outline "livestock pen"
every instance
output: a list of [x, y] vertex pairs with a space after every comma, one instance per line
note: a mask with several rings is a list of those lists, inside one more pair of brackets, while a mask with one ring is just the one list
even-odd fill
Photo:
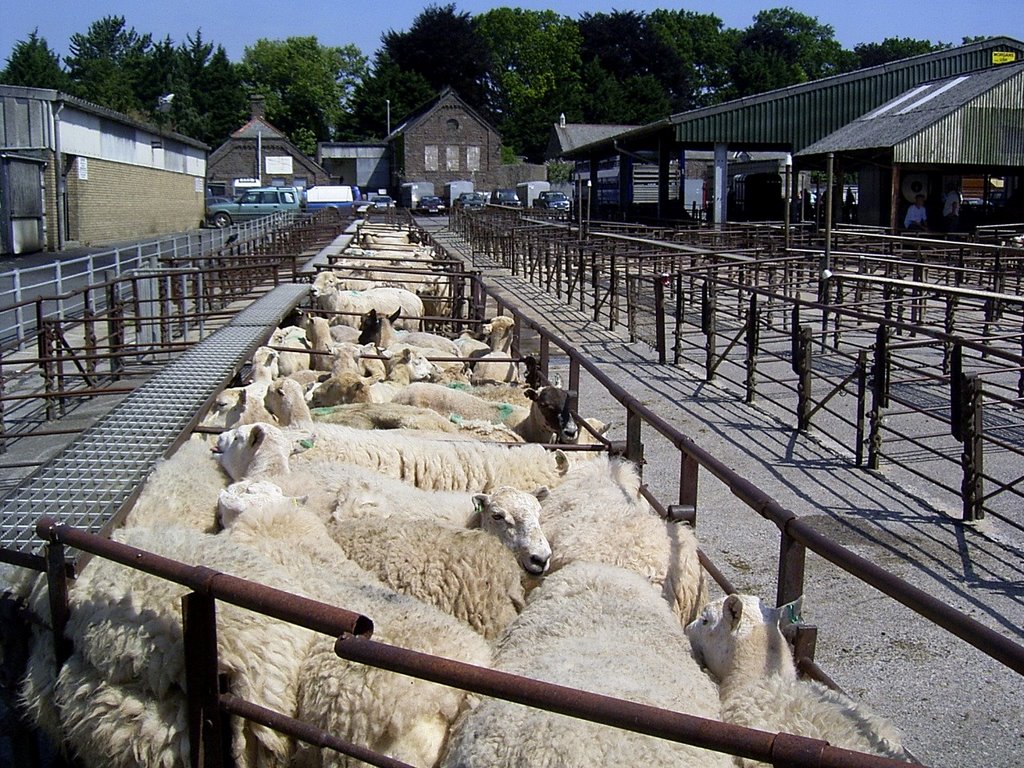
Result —
[[[772, 575], [778, 602], [816, 588], [805, 580], [805, 557], [808, 550], [903, 603], [1019, 674], [1024, 668], [1021, 647], [978, 621], [946, 605], [830, 539], [702, 447], [688, 434], [663, 418], [638, 397], [620, 386], [576, 348], [576, 344], [510, 303], [507, 296], [493, 293], [475, 275], [455, 273], [453, 280], [465, 301], [451, 304], [462, 308], [444, 322], [464, 327], [493, 314], [509, 313], [516, 317], [519, 338], [512, 357], [521, 357], [525, 331], [534, 336], [540, 376], [547, 377], [552, 365], [565, 366], [577, 412], [579, 399], [609, 398], [623, 420], [624, 439], [610, 441], [608, 447], [638, 463], [647, 462], [648, 497], [666, 516], [695, 520], [709, 518], [718, 511], [698, 506], [699, 477], [719, 481], [725, 493], [778, 527], [778, 561]], [[340, 637], [336, 648], [338, 655], [478, 691], [671, 739], [689, 741], [781, 765], [891, 765], [892, 761], [852, 754], [800, 738], [765, 734], [602, 698], [421, 655], [343, 634], [326, 619], [313, 628]], [[193, 758], [218, 765], [226, 749], [217, 722], [224, 713], [253, 718], [322, 745], [353, 751], [330, 735], [311, 731], [277, 713], [269, 713], [218, 690], [210, 641], [212, 599], [241, 600], [233, 585], [220, 589], [223, 578], [203, 571], [180, 578], [196, 593], [190, 600], [197, 608], [185, 630], [206, 634], [207, 651], [190, 650], [185, 655], [206, 666], [207, 678], [191, 677], [196, 693], [191, 712]], [[45, 560], [31, 552], [4, 550], [1, 558], [48, 572], [57, 616], [66, 584], [65, 557], [58, 544], [131, 563], [151, 560], [144, 554], [117, 547], [98, 536], [48, 522], [39, 526], [39, 535], [52, 543]], [[805, 673], [825, 677], [813, 661], [815, 630], [805, 626], [797, 642], [797, 657]], [[707, 557], [703, 560], [725, 593], [733, 591], [738, 560], [719, 568]], [[277, 600], [274, 611], [282, 611], [288, 598], [264, 596], [245, 604], [264, 609]], [[74, 521], [75, 499], [64, 498], [60, 518]], [[467, 247], [450, 236], [438, 235], [434, 242], [457, 249]], [[392, 765], [396, 762], [359, 753], [373, 764]], [[829, 632], [841, 637], [843, 621], [828, 624]], [[311, 615], [327, 617], [329, 609], [312, 606]], [[302, 291], [288, 294], [297, 306], [304, 300]], [[193, 650], [201, 647], [202, 637], [186, 641]], [[161, 574], [171, 576], [174, 564], [162, 564]], [[366, 622], [356, 634], [367, 634]], [[181, 431], [188, 432], [188, 418]]]

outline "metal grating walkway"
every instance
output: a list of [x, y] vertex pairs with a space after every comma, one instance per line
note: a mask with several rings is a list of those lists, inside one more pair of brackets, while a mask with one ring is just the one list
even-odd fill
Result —
[[280, 285], [235, 316], [231, 322], [179, 356], [122, 401], [118, 406], [25, 480], [19, 487], [0, 498], [0, 548], [30, 553], [39, 546], [33, 527], [40, 517], [47, 514], [67, 524], [95, 533], [104, 529], [149, 474], [156, 461], [163, 457], [191, 424], [200, 409], [216, 394], [266, 338], [270, 328], [277, 324], [308, 294], [309, 285]]

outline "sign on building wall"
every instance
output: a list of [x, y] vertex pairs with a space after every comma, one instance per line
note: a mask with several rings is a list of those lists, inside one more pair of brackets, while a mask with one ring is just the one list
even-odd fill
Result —
[[291, 175], [293, 172], [293, 158], [290, 156], [267, 156], [265, 159], [265, 172], [269, 175]]
[[1017, 53], [1014, 51], [992, 51], [992, 64], [1003, 64], [1015, 62], [1017, 59]]
[[88, 180], [88, 158], [79, 156], [76, 160], [78, 180]]

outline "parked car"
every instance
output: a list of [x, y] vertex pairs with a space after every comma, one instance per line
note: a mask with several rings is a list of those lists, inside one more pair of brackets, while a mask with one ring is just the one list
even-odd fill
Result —
[[571, 206], [570, 200], [564, 193], [556, 191], [542, 191], [538, 195], [535, 201], [534, 206], [538, 208], [553, 210], [568, 211]]
[[463, 192], [458, 197], [453, 204], [453, 208], [457, 208], [468, 211], [481, 209], [485, 207], [487, 203], [487, 197], [484, 193], [476, 192]]
[[368, 196], [369, 206], [371, 210], [384, 211], [395, 208], [396, 204], [393, 198], [387, 195], [377, 194], [371, 194]]
[[230, 226], [235, 223], [260, 218], [281, 211], [290, 211], [298, 213], [300, 209], [300, 194], [294, 187], [266, 187], [247, 190], [233, 200], [212, 203], [206, 206], [206, 222], [211, 225], [222, 228]]
[[446, 208], [444, 202], [440, 196], [424, 196], [420, 198], [415, 210], [418, 214], [436, 215], [445, 213]]
[[500, 205], [512, 207], [520, 207], [521, 203], [519, 197], [514, 189], [496, 189], [491, 192], [490, 203], [496, 205]]

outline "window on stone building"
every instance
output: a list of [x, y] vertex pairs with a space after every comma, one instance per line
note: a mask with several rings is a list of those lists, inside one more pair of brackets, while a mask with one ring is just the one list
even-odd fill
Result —
[[453, 133], [458, 131], [460, 126], [458, 120], [453, 118], [449, 118], [446, 123], [448, 131]]
[[438, 147], [435, 145], [426, 145], [424, 149], [424, 169], [427, 171], [438, 171]]
[[446, 171], [459, 171], [459, 146], [446, 146]]
[[466, 169], [469, 171], [480, 171], [480, 146], [469, 146], [466, 150]]

